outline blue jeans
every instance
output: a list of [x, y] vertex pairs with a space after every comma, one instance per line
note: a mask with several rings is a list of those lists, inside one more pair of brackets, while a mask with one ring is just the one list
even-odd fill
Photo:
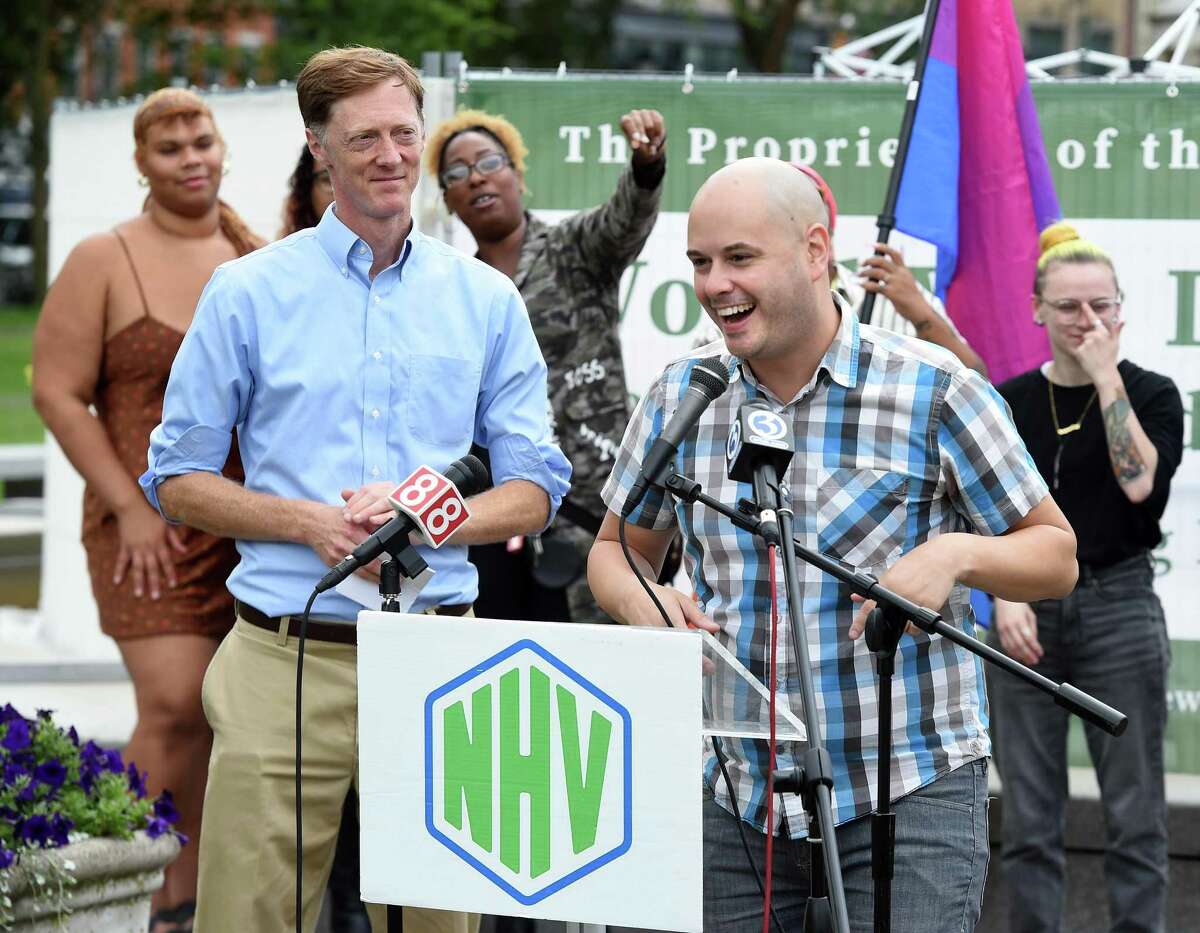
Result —
[[[1112, 931], [1163, 931], [1167, 886], [1167, 846], [1163, 748], [1169, 647], [1161, 605], [1152, 588], [1152, 565], [1145, 554], [1095, 572], [1084, 569], [1074, 592], [1065, 599], [1034, 602], [1042, 659], [1034, 669], [1055, 681], [1067, 681], [1128, 715], [1127, 732], [1117, 739], [1085, 723], [1087, 744], [1099, 781], [1106, 832], [1105, 874]], [[1003, 782], [1003, 861], [1012, 897], [1008, 906], [1012, 933], [1052, 933], [1061, 929], [1064, 905], [1064, 832], [1066, 811], [1068, 714], [1044, 694], [1003, 672], [989, 678], [997, 761]]]
[[[895, 869], [892, 885], [892, 930], [896, 933], [961, 933], [973, 930], [979, 916], [989, 854], [987, 827], [987, 761], [982, 759], [968, 763], [895, 802], [896, 824]], [[735, 817], [715, 803], [706, 787], [704, 805], [704, 929], [713, 933], [761, 933], [762, 898], [739, 838]], [[873, 882], [871, 874], [871, 818], [867, 816], [844, 824], [836, 830], [851, 929], [869, 932], [873, 927]], [[809, 846], [807, 841], [775, 837], [772, 903], [787, 931], [801, 931], [809, 890]], [[743, 825], [760, 873], [765, 865], [765, 835], [747, 824]]]

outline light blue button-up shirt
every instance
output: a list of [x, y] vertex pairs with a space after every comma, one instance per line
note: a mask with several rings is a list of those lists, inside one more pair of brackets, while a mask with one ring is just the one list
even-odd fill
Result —
[[[552, 441], [547, 416], [546, 368], [519, 294], [509, 279], [486, 264], [413, 230], [397, 261], [371, 279], [372, 250], [329, 209], [318, 225], [219, 267], [206, 287], [173, 366], [165, 398], [162, 423], [151, 433], [147, 472], [139, 480], [148, 500], [158, 509], [158, 483], [171, 476], [199, 471], [218, 473], [225, 462], [235, 426], [248, 490], [339, 505], [341, 490], [376, 481], [400, 481], [423, 463], [441, 471], [468, 452], [473, 441], [489, 448], [493, 483], [524, 478], [549, 493], [552, 517], [569, 487], [570, 466]], [[310, 547], [281, 541], [238, 540], [241, 561], [227, 582], [234, 596], [271, 616], [299, 613], [327, 568]], [[474, 601], [478, 578], [462, 546], [420, 550], [436, 573], [413, 608]], [[361, 607], [332, 590], [317, 599], [313, 615], [353, 619]]]

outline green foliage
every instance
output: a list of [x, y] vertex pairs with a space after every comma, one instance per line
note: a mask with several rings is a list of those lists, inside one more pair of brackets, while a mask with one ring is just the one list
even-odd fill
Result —
[[12, 122], [22, 114], [28, 90], [24, 84], [38, 70], [37, 61], [39, 39], [44, 37], [48, 47], [47, 71], [52, 79], [60, 77], [65, 73], [75, 52], [84, 24], [94, 22], [105, 0], [10, 0], [0, 4], [0, 124]]
[[526, 0], [520, 3], [513, 3], [502, 9], [500, 14], [511, 29], [513, 40], [506, 45], [501, 56], [478, 64], [505, 64], [527, 67], [553, 67], [565, 60], [572, 69], [608, 67], [613, 21], [622, 4], [622, 0]]
[[44, 437], [44, 428], [32, 404], [30, 387], [32, 336], [37, 317], [37, 309], [33, 307], [0, 305], [0, 443], [38, 443]]
[[469, 61], [490, 61], [513, 37], [512, 29], [498, 21], [500, 0], [269, 0], [270, 12], [275, 14], [280, 25], [280, 36], [269, 56], [279, 78], [294, 78], [307, 58], [317, 51], [334, 46], [359, 45], [379, 47], [398, 53], [417, 64], [423, 51], [446, 49], [461, 50]]

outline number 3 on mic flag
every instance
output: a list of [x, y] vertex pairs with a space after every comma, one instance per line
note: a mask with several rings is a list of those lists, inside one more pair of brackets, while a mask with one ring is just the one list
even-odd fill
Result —
[[426, 466], [420, 466], [389, 495], [388, 500], [394, 508], [410, 517], [429, 545], [437, 549], [469, 519], [470, 514], [465, 501], [454, 484], [445, 476]]

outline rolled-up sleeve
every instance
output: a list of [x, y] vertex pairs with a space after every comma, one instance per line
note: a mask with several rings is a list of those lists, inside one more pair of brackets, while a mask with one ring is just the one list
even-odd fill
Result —
[[546, 491], [550, 500], [548, 527], [570, 487], [571, 466], [551, 437], [547, 385], [547, 370], [522, 301], [514, 286], [497, 291], [489, 318], [488, 350], [480, 391], [475, 440], [489, 451], [495, 486], [516, 478], [533, 482]]
[[247, 301], [240, 297], [224, 269], [218, 269], [202, 294], [192, 323], [174, 360], [165, 395], [161, 423], [151, 432], [147, 468], [138, 481], [149, 502], [162, 514], [157, 490], [162, 481], [172, 476], [196, 472], [220, 473], [229, 455], [233, 428], [245, 417], [251, 390], [250, 360], [253, 346], [252, 319]]

